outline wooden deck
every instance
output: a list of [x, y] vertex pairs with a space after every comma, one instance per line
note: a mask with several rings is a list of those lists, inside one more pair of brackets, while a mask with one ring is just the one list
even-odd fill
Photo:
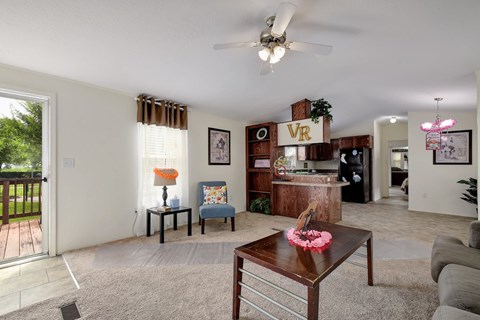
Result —
[[0, 260], [24, 256], [42, 252], [42, 233], [38, 218], [33, 220], [23, 221], [0, 225]]

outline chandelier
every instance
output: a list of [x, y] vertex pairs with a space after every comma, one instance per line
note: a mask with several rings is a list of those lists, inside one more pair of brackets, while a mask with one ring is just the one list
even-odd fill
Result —
[[446, 130], [447, 130], [452, 127], [456, 124], [456, 120], [454, 119], [441, 120], [439, 114], [439, 102], [443, 100], [443, 98], [439, 97], [433, 99], [437, 102], [436, 118], [434, 122], [425, 122], [421, 124], [420, 128], [422, 131], [429, 132], [440, 132]]

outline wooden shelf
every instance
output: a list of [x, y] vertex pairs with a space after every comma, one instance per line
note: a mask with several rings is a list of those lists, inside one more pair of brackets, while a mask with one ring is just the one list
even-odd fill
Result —
[[259, 173], [270, 173], [272, 172], [270, 168], [250, 168], [249, 167], [248, 172]]
[[271, 193], [270, 191], [266, 191], [252, 190], [247, 191], [253, 193], [269, 194]]
[[[272, 201], [272, 186], [271, 182], [273, 177], [274, 171], [272, 166], [273, 162], [273, 158], [276, 153], [277, 129], [276, 123], [271, 122], [248, 126], [245, 129], [246, 164], [246, 206], [249, 207], [252, 200], [259, 198], [268, 198]], [[255, 168], [255, 162], [257, 165], [266, 164], [268, 161], [269, 167]], [[265, 131], [260, 137], [264, 136], [264, 139], [258, 139], [257, 137], [259, 130]]]
[[257, 139], [253, 140], [249, 140], [248, 143], [261, 142], [268, 142], [271, 140], [267, 138], [268, 139], [263, 139], [259, 140]]

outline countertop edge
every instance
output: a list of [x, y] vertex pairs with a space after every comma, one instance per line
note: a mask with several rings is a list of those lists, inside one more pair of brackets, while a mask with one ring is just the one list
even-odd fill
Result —
[[304, 186], [315, 187], [327, 187], [332, 188], [346, 186], [350, 184], [349, 182], [342, 182], [338, 181], [326, 183], [309, 183], [305, 182], [285, 181], [278, 181], [273, 180], [271, 184], [286, 185]]

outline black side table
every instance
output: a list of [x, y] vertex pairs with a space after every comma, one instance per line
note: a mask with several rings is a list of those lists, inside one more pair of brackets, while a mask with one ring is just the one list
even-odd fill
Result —
[[151, 208], [147, 209], [147, 237], [151, 236], [150, 230], [151, 228], [151, 214], [159, 215], [160, 219], [160, 243], [164, 243], [164, 216], [174, 214], [174, 230], [177, 230], [177, 213], [187, 212], [188, 218], [188, 236], [192, 236], [192, 209], [188, 207], [183, 207], [181, 206], [177, 208], [173, 208], [169, 211], [160, 211], [158, 207]]

